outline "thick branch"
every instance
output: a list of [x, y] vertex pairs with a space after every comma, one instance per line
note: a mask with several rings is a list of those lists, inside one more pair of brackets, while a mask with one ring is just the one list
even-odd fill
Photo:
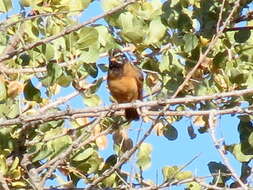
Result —
[[136, 108], [145, 107], [150, 107], [160, 105], [167, 105], [184, 104], [202, 101], [213, 100], [229, 97], [236, 97], [248, 94], [253, 94], [253, 88], [249, 88], [251, 89], [239, 90], [230, 92], [214, 94], [215, 95], [202, 96], [182, 98], [176, 98], [172, 99], [160, 100], [144, 102], [136, 102], [132, 103], [118, 104], [110, 106], [98, 107], [89, 107], [84, 109], [70, 110], [59, 111], [51, 113], [31, 115], [27, 116], [21, 116], [18, 118], [6, 120], [1, 121], [0, 126], [1, 127], [5, 127], [10, 125], [30, 123], [37, 123], [55, 120], [58, 120], [68, 118], [75, 118], [82, 117], [84, 116], [80, 114], [88, 114], [85, 116], [89, 117], [100, 112], [108, 112], [117, 110], [122, 109], [134, 107]]

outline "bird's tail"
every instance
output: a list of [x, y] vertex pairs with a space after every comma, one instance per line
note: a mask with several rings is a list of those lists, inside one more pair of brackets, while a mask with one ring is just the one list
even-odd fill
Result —
[[139, 120], [139, 115], [137, 111], [137, 109], [133, 108], [129, 108], [125, 109], [125, 116], [128, 121], [135, 120]]

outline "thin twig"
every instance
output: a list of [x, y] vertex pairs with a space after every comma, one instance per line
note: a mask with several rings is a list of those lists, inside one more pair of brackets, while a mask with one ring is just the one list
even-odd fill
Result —
[[241, 0], [237, 0], [235, 3], [231, 12], [222, 26], [216, 34], [212, 39], [208, 46], [207, 50], [203, 53], [205, 54], [201, 54], [197, 63], [190, 72], [186, 75], [185, 79], [182, 84], [178, 87], [176, 91], [173, 95], [172, 98], [174, 98], [183, 90], [185, 86], [191, 78], [203, 61], [206, 57], [208, 53], [212, 50], [218, 40], [223, 33], [227, 25], [229, 24], [232, 17], [234, 13], [238, 8], [240, 4], [239, 5], [240, 1]]
[[38, 113], [45, 113], [48, 109], [53, 108], [61, 104], [63, 104], [70, 100], [71, 99], [79, 95], [80, 93], [78, 91], [74, 91], [74, 92], [64, 97], [59, 98], [55, 101], [44, 106], [38, 110]]
[[0, 56], [0, 63], [13, 57], [14, 56], [19, 54], [23, 52], [31, 49], [40, 45], [48, 43], [54, 40], [71, 33], [80, 29], [85, 26], [93, 23], [100, 19], [101, 19], [114, 13], [118, 11], [135, 2], [137, 1], [135, 0], [131, 0], [127, 1], [121, 5], [109, 11], [100, 15], [94, 17], [84, 22], [73, 26], [67, 27], [64, 30], [58, 34], [48, 37], [32, 43], [26, 45], [16, 50], [12, 51], [7, 54]]
[[[78, 137], [66, 150], [51, 160], [47, 162], [43, 165], [41, 167], [37, 168], [37, 172], [42, 172], [44, 169], [49, 168], [49, 169], [42, 179], [40, 183], [42, 185], [44, 185], [46, 179], [50, 177], [60, 163], [72, 152], [82, 147], [80, 146], [85, 144], [81, 142], [83, 141], [83, 140], [87, 134], [85, 133], [84, 133]], [[94, 141], [95, 139], [105, 133], [106, 132], [99, 133], [101, 134], [96, 135], [96, 138], [93, 136], [89, 138], [89, 139], [85, 141], [87, 144], [91, 142], [90, 138], [91, 139]], [[92, 123], [91, 128], [100, 122], [104, 115], [101, 115], [100, 117], [96, 119], [96, 121]], [[108, 130], [105, 131], [108, 132]]]
[[100, 176], [93, 181], [92, 182], [85, 190], [90, 190], [97, 186], [96, 185], [102, 181], [106, 178], [108, 177], [113, 173], [125, 163], [126, 163], [140, 146], [144, 141], [151, 133], [155, 125], [154, 123], [147, 131], [143, 136], [141, 140], [131, 149], [123, 154], [122, 156], [116, 164], [111, 168], [107, 170]]
[[[63, 11], [65, 12], [60, 12], [46, 13], [42, 13], [37, 15], [31, 16], [26, 17], [21, 19], [7, 24], [2, 26], [0, 26], [0, 31], [6, 31], [8, 27], [15, 25], [21, 22], [26, 22], [24, 21], [32, 20], [38, 18], [52, 16], [63, 14], [67, 14], [72, 12], [68, 11]], [[2, 23], [7, 23], [6, 20]]]
[[[48, 71], [47, 66], [40, 67], [36, 67], [20, 68], [10, 68], [6, 66], [8, 65], [1, 65], [0, 63], [0, 72], [2, 72], [6, 74], [30, 74], [37, 73], [46, 72]], [[60, 63], [56, 63], [61, 67], [68, 67], [73, 65], [80, 61], [82, 61], [78, 56], [77, 58], [69, 60], [69, 61], [62, 62]], [[108, 53], [104, 52], [106, 53], [101, 53], [99, 56], [99, 58], [102, 58], [108, 56]], [[131, 49], [130, 47], [126, 47], [122, 49], [123, 52], [127, 52], [131, 51]]]
[[221, 7], [220, 8], [219, 18], [217, 24], [216, 29], [216, 33], [220, 32], [219, 31], [220, 26], [222, 19], [223, 11], [225, 3], [226, 0], [223, 0], [222, 3]]
[[242, 187], [246, 190], [248, 190], [248, 187], [244, 184], [236, 173], [232, 166], [231, 165], [228, 159], [225, 155], [225, 148], [222, 142], [216, 138], [215, 130], [216, 128], [216, 119], [215, 117], [217, 114], [215, 110], [214, 110], [210, 113], [208, 122], [209, 124], [209, 132], [214, 144], [220, 155], [224, 163], [229, 170], [230, 170], [231, 174], [236, 180], [240, 185]]

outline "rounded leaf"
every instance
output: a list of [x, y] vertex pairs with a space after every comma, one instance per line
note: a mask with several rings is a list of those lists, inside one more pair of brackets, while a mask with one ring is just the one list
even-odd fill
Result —
[[163, 134], [167, 139], [172, 141], [177, 139], [178, 135], [177, 129], [175, 127], [170, 124], [169, 124], [164, 128], [163, 133]]

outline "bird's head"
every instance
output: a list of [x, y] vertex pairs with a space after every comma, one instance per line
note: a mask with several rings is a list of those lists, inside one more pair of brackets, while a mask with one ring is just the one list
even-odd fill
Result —
[[119, 49], [112, 49], [114, 50], [110, 50], [109, 53], [109, 69], [112, 68], [121, 68], [127, 61], [128, 60], [125, 54]]

